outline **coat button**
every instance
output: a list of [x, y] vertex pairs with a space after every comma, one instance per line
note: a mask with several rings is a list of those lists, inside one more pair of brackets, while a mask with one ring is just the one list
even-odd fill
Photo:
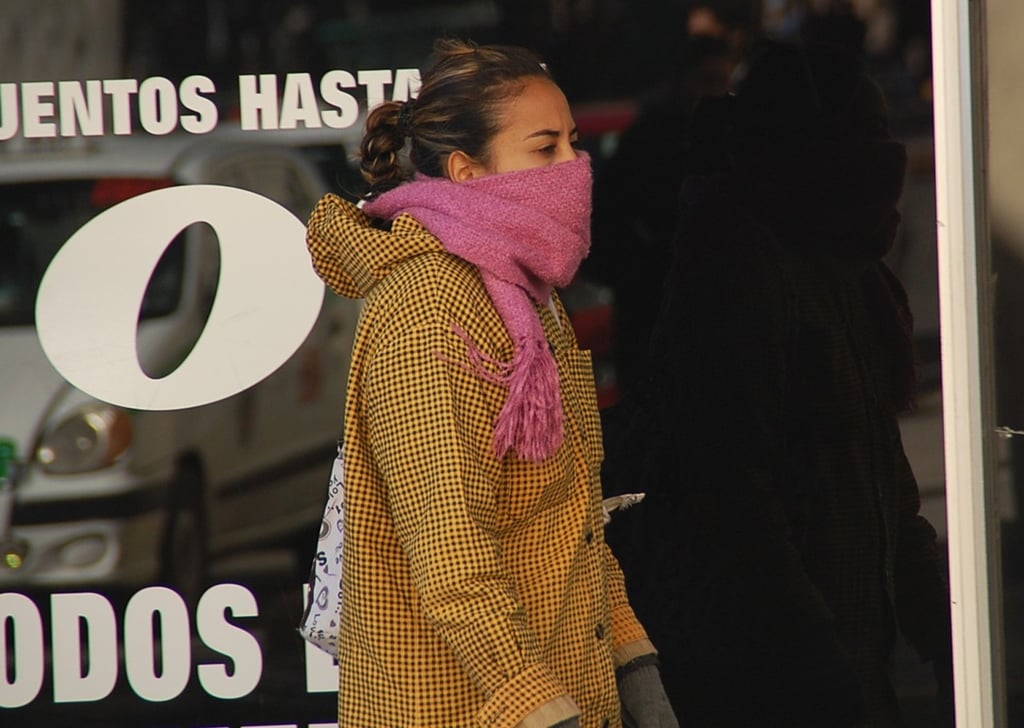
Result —
[[602, 724], [602, 728], [610, 728], [610, 721], [609, 719], [605, 719]]
[[594, 539], [594, 532], [592, 529], [588, 529], [585, 534], [585, 538], [588, 543], [592, 543]]
[[598, 624], [595, 630], [595, 634], [598, 640], [603, 640], [605, 633], [604, 624]]

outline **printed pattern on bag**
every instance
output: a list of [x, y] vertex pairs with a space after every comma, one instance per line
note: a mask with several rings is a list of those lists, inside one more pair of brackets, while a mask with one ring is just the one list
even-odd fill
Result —
[[338, 636], [342, 595], [341, 574], [343, 566], [344, 506], [344, 461], [342, 448], [339, 443], [338, 454], [333, 465], [328, 486], [328, 495], [317, 545], [317, 551], [312, 563], [307, 588], [307, 602], [299, 628], [301, 636], [314, 645], [330, 654], [337, 660], [338, 648]]

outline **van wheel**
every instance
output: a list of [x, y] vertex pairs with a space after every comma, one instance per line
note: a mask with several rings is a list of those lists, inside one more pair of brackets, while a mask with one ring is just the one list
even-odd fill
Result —
[[161, 543], [161, 579], [163, 583], [175, 589], [189, 605], [194, 607], [206, 586], [208, 557], [206, 526], [201, 495], [201, 477], [196, 467], [183, 464], [170, 488], [167, 520]]

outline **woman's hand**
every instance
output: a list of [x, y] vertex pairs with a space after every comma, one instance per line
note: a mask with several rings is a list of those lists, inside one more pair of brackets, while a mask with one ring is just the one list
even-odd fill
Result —
[[651, 655], [636, 659], [619, 670], [618, 683], [623, 725], [627, 728], [679, 728], [679, 724], [663, 687], [655, 656]]

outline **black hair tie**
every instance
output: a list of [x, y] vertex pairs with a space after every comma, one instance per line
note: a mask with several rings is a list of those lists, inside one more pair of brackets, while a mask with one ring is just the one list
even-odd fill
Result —
[[400, 109], [398, 117], [398, 128], [404, 137], [411, 137], [412, 133], [412, 114], [413, 110], [412, 99], [403, 103]]

